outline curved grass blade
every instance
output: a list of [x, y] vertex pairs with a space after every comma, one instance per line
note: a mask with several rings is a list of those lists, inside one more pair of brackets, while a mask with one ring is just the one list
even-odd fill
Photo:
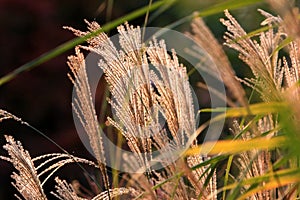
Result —
[[[224, 182], [224, 186], [227, 186], [228, 185], [230, 170], [233, 160], [233, 157], [235, 156], [231, 155], [230, 155], [227, 162], [227, 166], [225, 172]], [[226, 199], [226, 190], [224, 190], [222, 196], [223, 199]]]
[[237, 117], [245, 117], [251, 115], [262, 115], [271, 113], [275, 113], [282, 112], [282, 110], [286, 110], [288, 107], [287, 103], [281, 102], [266, 102], [268, 103], [263, 103], [253, 104], [249, 106], [246, 108], [242, 107], [234, 108], [212, 108], [214, 109], [209, 108], [205, 109], [202, 109], [198, 112], [219, 112], [223, 114], [218, 115], [209, 121], [208, 121], [204, 123], [191, 135], [187, 144], [192, 144], [192, 140], [193, 142], [201, 132], [212, 123], [216, 122], [224, 118]]
[[238, 0], [228, 0], [230, 1], [225, 1], [214, 5], [209, 8], [199, 12], [198, 15], [198, 16], [203, 17], [211, 15], [222, 12], [227, 9], [233, 10], [244, 7], [252, 5], [258, 3], [265, 2], [261, 0], [242, 0], [244, 1]]
[[281, 147], [287, 145], [287, 141], [288, 141], [285, 137], [281, 136], [277, 136], [279, 137], [269, 138], [257, 138], [245, 141], [246, 140], [225, 140], [214, 142], [207, 142], [194, 148], [191, 148], [185, 151], [184, 154], [185, 156], [198, 155], [200, 154], [204, 155], [208, 155], [233, 154], [237, 154], [245, 151], [249, 151], [254, 149], [258, 149], [262, 150], [267, 149], [273, 149], [277, 147]]
[[[230, 0], [228, 1], [219, 3], [204, 9], [197, 11], [199, 12], [193, 13], [191, 14], [181, 18], [181, 19], [174, 22], [164, 27], [165, 28], [172, 29], [183, 24], [187, 22], [190, 22], [193, 18], [198, 17], [205, 17], [213, 15], [224, 11], [225, 9], [234, 10], [242, 8], [248, 6], [263, 2], [263, 0], [247, 0], [243, 1], [235, 0]], [[264, 29], [261, 28], [249, 33], [249, 37], [250, 37], [255, 34], [257, 34], [266, 30], [271, 29], [268, 27], [263, 27]], [[155, 16], [150, 18], [152, 22], [155, 17], [157, 17], [157, 13]], [[163, 32], [155, 34], [158, 36], [164, 33], [165, 32]], [[159, 9], [166, 9], [169, 7], [162, 7]], [[157, 12], [160, 10], [156, 11]], [[247, 36], [248, 38], [248, 33]]]
[[280, 112], [284, 109], [288, 108], [288, 107], [287, 103], [281, 102], [262, 102], [264, 103], [259, 103], [250, 105], [248, 108], [241, 107], [235, 108], [227, 108], [203, 109], [199, 111], [202, 112], [225, 112], [212, 119], [213, 121], [217, 121], [223, 118], [236, 117], [242, 117], [252, 115], [261, 115]]
[[13, 79], [19, 74], [26, 71], [29, 71], [43, 63], [50, 60], [63, 53], [86, 41], [86, 40], [95, 36], [102, 32], [106, 32], [112, 29], [125, 22], [125, 21], [129, 21], [134, 19], [158, 8], [161, 6], [168, 4], [172, 4], [176, 2], [176, 0], [162, 0], [164, 1], [159, 1], [154, 3], [150, 6], [146, 6], [142, 8], [136, 10], [131, 13], [112, 21], [112, 22], [106, 24], [100, 29], [96, 31], [90, 33], [82, 37], [73, 39], [64, 43], [53, 49], [48, 52], [45, 53], [31, 61], [25, 64], [14, 70], [0, 79], [0, 86], [9, 81]]
[[[142, 8], [136, 10], [131, 13], [102, 26], [102, 29], [91, 33], [83, 37], [74, 39], [66, 42], [51, 50], [45, 53], [33, 60], [25, 64], [14, 70], [8, 74], [0, 78], [0, 86], [8, 82], [13, 79], [19, 74], [26, 71], [29, 71], [43, 63], [48, 61], [65, 52], [84, 42], [88, 39], [102, 32], [107, 32], [121, 24], [125, 22], [125, 21], [129, 21], [134, 19], [144, 14], [155, 10], [161, 7], [164, 7], [163, 11], [168, 8], [178, 0], [164, 0], [153, 3], [151, 6], [146, 6]], [[262, 2], [262, 0], [249, 0], [243, 1], [235, 0], [231, 0], [217, 4], [209, 8], [203, 10], [198, 13], [199, 16], [203, 17], [211, 15], [222, 12], [224, 9], [228, 9], [233, 10], [247, 6], [252, 5], [256, 3]], [[191, 14], [171, 24], [166, 26], [166, 28], [173, 28], [180, 25], [184, 23], [192, 20], [195, 15]]]
[[[300, 173], [299, 168], [295, 168], [297, 169], [285, 169], [274, 172], [271, 172], [261, 176], [248, 179], [242, 181], [241, 185], [256, 185], [256, 187], [254, 187], [249, 190], [237, 198], [233, 198], [239, 200], [246, 199], [250, 196], [260, 191], [265, 190], [269, 190], [280, 187], [295, 183], [299, 183], [300, 179]], [[230, 184], [230, 188], [235, 188], [237, 183], [235, 183], [231, 185]], [[261, 182], [266, 182], [262, 185], [256, 183], [263, 183]]]

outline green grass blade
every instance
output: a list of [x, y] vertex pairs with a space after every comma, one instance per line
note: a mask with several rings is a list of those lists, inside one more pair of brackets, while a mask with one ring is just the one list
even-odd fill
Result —
[[67, 51], [84, 42], [88, 39], [93, 37], [97, 35], [102, 32], [106, 32], [112, 29], [125, 22], [125, 21], [129, 21], [143, 15], [149, 11], [149, 12], [154, 10], [164, 5], [168, 4], [172, 4], [176, 2], [176, 0], [165, 0], [163, 1], [159, 1], [154, 3], [150, 6], [146, 6], [142, 8], [136, 10], [128, 14], [102, 26], [102, 28], [91, 33], [83, 37], [73, 39], [64, 43], [53, 49], [48, 52], [45, 53], [33, 60], [25, 64], [14, 70], [0, 79], [0, 86], [15, 78], [17, 75], [23, 72], [31, 70], [36, 67], [43, 63], [48, 61]]
[[[231, 0], [216, 4], [204, 9], [200, 10], [199, 10], [197, 14], [194, 14], [194, 13], [187, 16], [181, 18], [181, 19], [174, 22], [164, 27], [167, 28], [172, 29], [185, 23], [190, 21], [195, 17], [199, 16], [200, 17], [207, 17], [222, 12], [226, 9], [232, 10], [236, 10], [241, 8], [263, 2], [263, 0], [247, 0], [243, 1], [237, 0]], [[250, 34], [257, 34], [265, 30], [267, 30], [270, 28], [266, 27], [267, 28], [263, 27], [265, 29], [257, 29], [257, 31]]]
[[[153, 3], [151, 6], [146, 6], [142, 8], [136, 10], [129, 14], [115, 20], [102, 26], [102, 29], [96, 31], [89, 34], [84, 37], [78, 38], [68, 41], [49, 51], [45, 53], [33, 60], [25, 64], [14, 70], [0, 79], [0, 86], [15, 78], [19, 74], [26, 71], [29, 71], [43, 63], [48, 61], [65, 52], [84, 42], [88, 39], [102, 32], [107, 32], [121, 24], [125, 22], [125, 21], [129, 21], [134, 19], [142, 15], [155, 10], [162, 6], [168, 8], [178, 0], [164, 0]], [[243, 1], [235, 0], [232, 0], [224, 2], [212, 6], [199, 12], [198, 15], [203, 17], [219, 13], [226, 9], [234, 10], [240, 8], [247, 6], [252, 5], [256, 3], [263, 2], [262, 0], [247, 0]], [[173, 28], [192, 19], [194, 15], [190, 15], [178, 21], [167, 26], [169, 28]]]
[[[231, 155], [230, 155], [227, 162], [227, 165], [225, 173], [224, 183], [224, 187], [226, 187], [228, 184], [230, 171], [233, 160], [233, 157], [235, 156]], [[226, 199], [226, 190], [224, 190], [222, 195], [223, 199]]]
[[[269, 180], [263, 185], [259, 185], [243, 194], [244, 195], [239, 196], [238, 200], [246, 199], [258, 192], [261, 191], [266, 190], [270, 190], [276, 188], [281, 187], [292, 184], [297, 183], [299, 183], [300, 179], [299, 167], [295, 169], [282, 170], [277, 172], [271, 172], [269, 175]], [[256, 184], [260, 182], [256, 181], [252, 184]]]
[[[222, 188], [221, 187], [219, 191], [233, 189], [239, 186], [239, 185], [251, 187], [253, 185], [257, 185], [249, 190], [243, 194], [237, 197], [230, 196], [226, 198], [229, 199], [247, 199], [252, 195], [260, 191], [264, 190], [268, 190], [284, 186], [289, 184], [298, 183], [300, 180], [300, 173], [299, 168], [296, 168], [292, 169], [285, 169], [274, 172], [273, 171], [260, 176], [247, 179], [246, 179], [241, 182], [236, 182], [232, 184]], [[259, 184], [257, 183], [261, 183], [264, 182], [264, 184]]]
[[258, 3], [265, 2], [262, 0], [242, 0], [244, 1], [238, 0], [231, 0], [223, 2], [214, 5], [210, 7], [209, 8], [199, 12], [198, 15], [198, 16], [203, 17], [211, 15], [222, 12], [227, 9], [233, 10], [248, 6]]

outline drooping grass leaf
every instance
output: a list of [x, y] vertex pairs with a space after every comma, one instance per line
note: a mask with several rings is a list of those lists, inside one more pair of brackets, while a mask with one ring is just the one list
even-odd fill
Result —
[[265, 103], [261, 103], [253, 104], [251, 105], [246, 108], [245, 107], [231, 108], [212, 108], [202, 109], [198, 112], [217, 112], [215, 113], [219, 112], [222, 113], [218, 115], [209, 121], [208, 121], [204, 123], [190, 136], [188, 144], [191, 144], [203, 130], [207, 127], [212, 123], [219, 121], [225, 118], [240, 117], [244, 117], [252, 115], [266, 115], [272, 113], [277, 113], [283, 110], [286, 110], [288, 106], [287, 105], [286, 103], [282, 102], [263, 102]]
[[[233, 160], [233, 157], [235, 156], [231, 155], [230, 154], [228, 161], [227, 160], [227, 165], [225, 173], [224, 184], [224, 186], [227, 186], [229, 178], [230, 170]], [[224, 190], [222, 195], [223, 199], [226, 199], [226, 190]]]
[[[245, 186], [257, 185], [255, 186], [257, 187], [251, 187], [251, 189], [236, 198], [228, 195], [227, 199], [240, 199], [238, 200], [244, 199], [260, 191], [273, 189], [276, 188], [284, 186], [289, 184], [298, 183], [300, 180], [300, 173], [299, 168], [295, 168], [293, 169], [285, 169], [274, 172], [273, 171], [260, 176], [246, 179], [239, 183], [237, 183], [237, 182], [222, 188], [222, 190], [226, 190], [236, 188], [239, 184]], [[259, 184], [257, 183], [261, 183], [264, 182], [264, 184]]]
[[282, 136], [277, 136], [279, 137], [269, 138], [262, 138], [262, 137], [249, 140], [245, 141], [246, 140], [225, 140], [214, 142], [207, 142], [194, 148], [191, 148], [185, 151], [184, 154], [186, 156], [202, 154], [203, 155], [208, 155], [229, 154], [237, 154], [245, 151], [249, 151], [255, 149], [263, 150], [266, 149], [273, 149], [277, 147], [281, 147], [287, 145], [287, 140], [286, 138]]
[[225, 108], [203, 109], [199, 111], [202, 112], [224, 112], [224, 113], [219, 115], [213, 119], [213, 121], [217, 121], [223, 118], [238, 117], [240, 117], [252, 115], [265, 115], [267, 114], [280, 112], [280, 110], [287, 108], [287, 104], [283, 102], [262, 102], [264, 103], [259, 103], [250, 105], [248, 108], [243, 107], [233, 108]]
[[110, 30], [127, 21], [133, 20], [134, 19], [145, 14], [146, 12], [155, 10], [156, 9], [163, 5], [168, 4], [172, 4], [176, 2], [176, 0], [162, 0], [164, 1], [159, 1], [154, 3], [150, 6], [146, 6], [136, 10], [128, 14], [110, 22], [102, 26], [102, 28], [98, 30], [86, 35], [83, 37], [76, 38], [66, 42], [53, 49], [48, 52], [45, 53], [31, 61], [23, 65], [6, 75], [0, 79], [0, 86], [15, 78], [17, 75], [23, 72], [31, 70], [36, 67], [43, 63], [44, 63], [69, 50], [80, 44], [84, 43], [86, 40], [95, 36], [102, 32], [106, 32]]
[[[134, 19], [147, 13], [148, 12], [153, 11], [161, 7], [164, 8], [163, 10], [167, 9], [178, 0], [163, 0], [154, 3], [150, 6], [146, 6], [142, 8], [136, 10], [129, 14], [119, 18], [102, 26], [102, 29], [86, 35], [86, 36], [68, 41], [49, 51], [45, 53], [38, 57], [14, 70], [8, 74], [0, 78], [0, 86], [8, 82], [13, 79], [22, 72], [29, 71], [38, 66], [56, 57], [80, 44], [84, 43], [88, 39], [102, 32], [107, 32], [121, 24], [125, 22], [125, 21], [129, 21]], [[234, 10], [261, 2], [264, 2], [261, 0], [247, 0], [243, 1], [235, 0], [231, 0], [217, 4], [216, 4], [199, 12], [199, 16], [203, 17], [212, 15], [221, 12], [226, 9]], [[179, 25], [189, 21], [194, 17], [194, 13], [190, 15], [185, 17], [165, 27], [168, 28], [173, 28]], [[160, 12], [157, 13], [160, 14]]]
[[[195, 17], [206, 17], [223, 12], [226, 9], [232, 10], [236, 10], [241, 8], [259, 3], [264, 2], [263, 0], [248, 0], [244, 1], [234, 0], [231, 0], [219, 3], [218, 3], [208, 7], [209, 8], [200, 9], [197, 14], [193, 13], [182, 18], [166, 26], [165, 27], [165, 28], [172, 29], [178, 26], [187, 22], [189, 22]], [[269, 29], [269, 27], [263, 27], [263, 29], [257, 29], [256, 32], [251, 33], [253, 34], [257, 34], [264, 31]], [[251, 37], [250, 34], [249, 37]]]
[[224, 1], [220, 3], [216, 4], [212, 6], [207, 9], [203, 10], [199, 12], [198, 16], [203, 17], [211, 15], [222, 12], [227, 9], [232, 10], [233, 10], [244, 7], [252, 5], [258, 3], [263, 2], [265, 1], [259, 0], [242, 0], [244, 1], [236, 0], [227, 0], [229, 1]]

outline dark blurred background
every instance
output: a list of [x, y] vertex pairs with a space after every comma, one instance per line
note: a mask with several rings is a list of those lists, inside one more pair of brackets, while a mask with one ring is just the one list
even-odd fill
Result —
[[[120, 17], [136, 9], [148, 4], [148, 1], [132, 0], [125, 1], [121, 0], [114, 0], [111, 14], [106, 12], [106, 1], [94, 0], [19, 0], [0, 0], [0, 77], [68, 40], [74, 38], [73, 34], [61, 27], [67, 25], [84, 31], [86, 26], [82, 19], [95, 20], [101, 24], [105, 24], [108, 20]], [[32, 71], [23, 73], [4, 85], [0, 86], [0, 108], [8, 111], [28, 122], [40, 130], [69, 152], [77, 156], [93, 159], [80, 142], [73, 123], [71, 106], [72, 84], [67, 78], [68, 68], [66, 64], [67, 56], [75, 52], [71, 50], [39, 66]], [[11, 120], [0, 123], [0, 145], [5, 144], [3, 134], [8, 134], [21, 141], [25, 149], [29, 150], [32, 157], [46, 153], [61, 152], [57, 147], [45, 138], [27, 127]], [[162, 27], [183, 17], [195, 11], [208, 6], [218, 1], [198, 1], [188, 0], [175, 5], [163, 13], [157, 18], [150, 22], [149, 26], [155, 26]], [[12, 164], [0, 160], [0, 199], [11, 199], [16, 191], [10, 183], [13, 180], [9, 177], [13, 170]], [[242, 25], [247, 25], [247, 29], [251, 30], [258, 27], [259, 21], [252, 19], [259, 19], [255, 5], [235, 12], [241, 20]], [[78, 166], [73, 165], [72, 167], [67, 167], [57, 173], [61, 178], [69, 181], [75, 179], [84, 179], [84, 175]], [[222, 35], [225, 30], [218, 20], [222, 13], [204, 19], [222, 43]], [[143, 26], [144, 16], [129, 23]], [[188, 31], [189, 27], [188, 23], [176, 29]], [[248, 71], [238, 70], [238, 75], [242, 76]], [[234, 61], [237, 68], [243, 64], [238, 61]], [[5, 151], [1, 148], [0, 153], [6, 155]], [[236, 56], [232, 51], [229, 55]], [[99, 86], [99, 90], [104, 89]]]

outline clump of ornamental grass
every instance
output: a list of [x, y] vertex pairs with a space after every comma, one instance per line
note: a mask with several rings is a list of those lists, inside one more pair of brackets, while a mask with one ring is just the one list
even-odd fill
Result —
[[[193, 99], [186, 67], [180, 63], [175, 50], [168, 52], [166, 41], [154, 38], [147, 44], [143, 43], [140, 27], [133, 27], [127, 23], [118, 27], [120, 50], [118, 50], [108, 36], [102, 32], [87, 41], [87, 46], [79, 46], [75, 48], [75, 55], [67, 57], [71, 73], [67, 75], [75, 87], [75, 99], [73, 109], [86, 133], [95, 158], [94, 162], [65, 153], [54, 153], [32, 158], [19, 142], [15, 141], [12, 136], [5, 136], [7, 143], [4, 148], [9, 154], [0, 158], [12, 163], [17, 171], [12, 175], [14, 187], [18, 190], [21, 199], [46, 199], [55, 197], [59, 199], [112, 199], [116, 198], [135, 199], [267, 199], [281, 199], [296, 198], [298, 194], [299, 169], [295, 157], [291, 156], [285, 161], [286, 147], [280, 148], [280, 144], [272, 142], [281, 137], [299, 140], [298, 134], [289, 130], [297, 131], [299, 110], [295, 103], [299, 97], [298, 88], [300, 64], [299, 43], [299, 33], [291, 22], [299, 25], [298, 10], [292, 7], [290, 11], [283, 14], [283, 18], [272, 15], [262, 10], [258, 10], [265, 18], [261, 25], [268, 28], [255, 34], [247, 34], [229, 11], [225, 10], [225, 18], [220, 20], [227, 28], [224, 38], [225, 45], [239, 52], [239, 58], [247, 64], [253, 73], [253, 78], [237, 78], [222, 47], [214, 37], [201, 18], [195, 16], [191, 25], [193, 32], [186, 34], [210, 54], [217, 68], [206, 69], [213, 75], [215, 69], [221, 73], [221, 78], [229, 92], [228, 111], [223, 117], [234, 117], [231, 127], [233, 139], [221, 144], [232, 144], [232, 148], [215, 150], [208, 155], [202, 155], [201, 148], [204, 144], [199, 146], [196, 139], [188, 143], [187, 139], [204, 128], [197, 126]], [[112, 180], [106, 166], [106, 159], [108, 154], [105, 150], [98, 120], [92, 98], [83, 51], [92, 52], [100, 56], [98, 66], [103, 70], [111, 95], [107, 101], [115, 112], [114, 118], [107, 118], [108, 123], [116, 128], [125, 140], [133, 156], [123, 159], [128, 161], [125, 166], [132, 169], [142, 169], [143, 173], [128, 173], [121, 178], [127, 183], [116, 187], [111, 185]], [[100, 171], [104, 189], [94, 196], [83, 196], [75, 186], [55, 177], [56, 185], [51, 197], [47, 197], [43, 189], [45, 182], [54, 176], [55, 171], [70, 163], [84, 164], [93, 166]], [[186, 148], [187, 144], [189, 153], [183, 153], [181, 158], [163, 157], [170, 163], [161, 170], [154, 169], [152, 164], [158, 160], [153, 158], [152, 151], [164, 149], [163, 154]], [[241, 84], [251, 87], [260, 95], [262, 102], [267, 104], [251, 105]], [[81, 31], [68, 27], [77, 36], [82, 37], [101, 28], [97, 22], [87, 22], [88, 32]], [[269, 145], [263, 145], [253, 148], [246, 145], [243, 150], [239, 145], [249, 144], [252, 140], [270, 142]], [[7, 112], [1, 110], [1, 120], [11, 118], [26, 124], [22, 120]], [[287, 129], [281, 121], [285, 116], [284, 109], [290, 109], [289, 120], [284, 120], [294, 129]], [[223, 161], [227, 162], [225, 174], [221, 174], [216, 172]], [[286, 56], [280, 58], [279, 51], [286, 51]], [[275, 9], [280, 9], [278, 2], [273, 4]], [[163, 117], [165, 125], [161, 126], [160, 121]], [[283, 106], [276, 110], [272, 105]], [[193, 55], [197, 55], [197, 49], [193, 49]], [[232, 165], [238, 169], [231, 171]], [[272, 109], [266, 106], [270, 104]], [[223, 185], [218, 184], [219, 180]]]

